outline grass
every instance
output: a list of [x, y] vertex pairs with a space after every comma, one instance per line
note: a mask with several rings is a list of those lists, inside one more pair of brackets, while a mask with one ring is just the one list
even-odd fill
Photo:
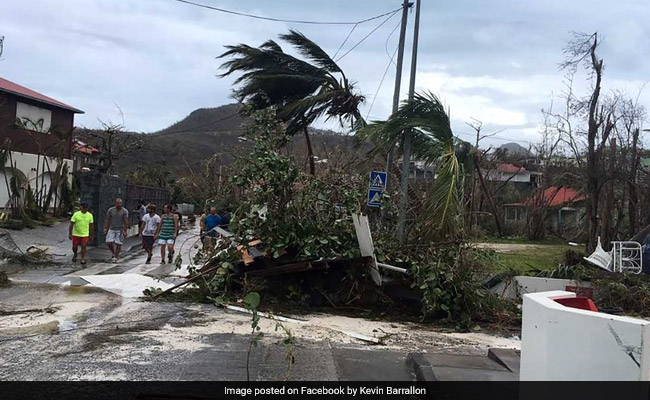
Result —
[[528, 239], [524, 236], [512, 236], [508, 237], [504, 237], [500, 238], [494, 237], [486, 237], [475, 240], [485, 243], [491, 243], [514, 244], [521, 244], [544, 245], [566, 245], [568, 241], [558, 238], [554, 237], [550, 237], [543, 240], [538, 240], [532, 241]]
[[579, 250], [579, 249], [565, 244], [557, 245], [544, 244], [533, 248], [503, 252], [498, 253], [498, 257], [502, 266], [506, 270], [512, 269], [518, 273], [524, 273], [535, 270], [555, 269], [564, 259], [565, 253], [569, 250]]

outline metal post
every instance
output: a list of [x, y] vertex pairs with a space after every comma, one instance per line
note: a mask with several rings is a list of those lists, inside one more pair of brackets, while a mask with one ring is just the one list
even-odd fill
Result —
[[[392, 113], [395, 113], [399, 107], [399, 101], [403, 61], [408, 14], [408, 9], [411, 5], [408, 0], [404, 0], [403, 5], [402, 16], [397, 56], [396, 69], [392, 109]], [[391, 173], [392, 169], [394, 148], [391, 148], [387, 155], [386, 171], [387, 175], [386, 182], [386, 191], [390, 194], [391, 180]]]
[[[398, 223], [398, 242], [403, 243], [405, 239], [405, 235], [406, 217], [408, 201], [408, 184], [410, 172], [410, 164], [411, 142], [412, 131], [408, 129], [404, 131], [403, 146], [403, 157], [401, 173], [401, 193]], [[421, 0], [416, 0], [416, 10], [414, 26], [414, 31], [412, 55], [408, 100], [410, 101], [414, 98], [415, 83], [417, 64], [417, 56], [419, 33], [419, 24]]]

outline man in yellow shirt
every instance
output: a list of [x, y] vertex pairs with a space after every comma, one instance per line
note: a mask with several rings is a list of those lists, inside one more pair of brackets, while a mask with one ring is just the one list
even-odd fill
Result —
[[82, 203], [80, 211], [75, 212], [70, 220], [69, 231], [69, 237], [72, 241], [73, 251], [73, 255], [72, 262], [76, 262], [77, 258], [78, 247], [81, 246], [81, 264], [86, 265], [86, 249], [88, 240], [93, 238], [94, 226], [94, 221], [92, 213], [88, 212], [88, 203]]

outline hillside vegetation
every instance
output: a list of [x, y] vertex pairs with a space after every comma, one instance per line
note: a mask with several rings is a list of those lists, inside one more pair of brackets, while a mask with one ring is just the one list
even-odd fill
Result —
[[[238, 113], [238, 104], [229, 104], [214, 108], [203, 108], [193, 111], [185, 118], [159, 131], [151, 133], [126, 132], [123, 134], [137, 137], [138, 146], [119, 156], [112, 172], [123, 176], [133, 171], [151, 166], [163, 168], [170, 172], [172, 179], [191, 173], [201, 166], [202, 161], [217, 154], [219, 165], [229, 166], [239, 155], [247, 154], [250, 150], [250, 144], [240, 140], [242, 125], [245, 121]], [[356, 138], [329, 131], [310, 128], [315, 155], [319, 160], [328, 159], [329, 162], [350, 163], [363, 168], [371, 168], [362, 161], [367, 159], [368, 145], [358, 146]], [[287, 152], [297, 159], [307, 161], [303, 136], [297, 136], [287, 147]], [[88, 135], [87, 131], [80, 130], [78, 134], [81, 139], [98, 146], [98, 140]]]

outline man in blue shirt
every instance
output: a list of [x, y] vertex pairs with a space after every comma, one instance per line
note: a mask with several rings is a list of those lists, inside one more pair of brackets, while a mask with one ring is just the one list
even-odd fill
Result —
[[221, 217], [217, 213], [216, 207], [211, 207], [210, 212], [205, 218], [205, 238], [204, 247], [208, 245], [211, 249], [214, 244], [214, 240], [218, 234], [216, 229], [221, 223]]

